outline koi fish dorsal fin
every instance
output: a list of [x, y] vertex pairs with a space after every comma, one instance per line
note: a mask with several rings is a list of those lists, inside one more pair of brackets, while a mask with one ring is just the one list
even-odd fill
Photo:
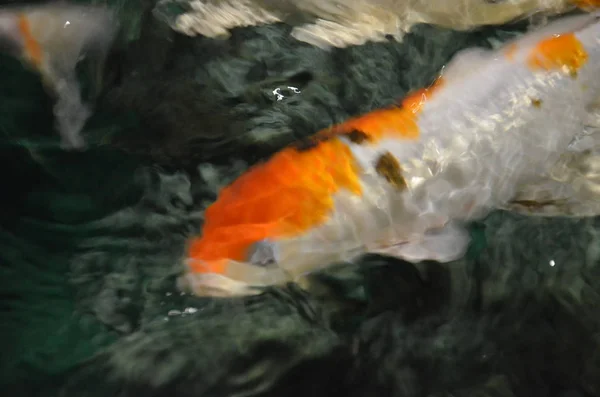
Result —
[[83, 141], [80, 132], [91, 113], [90, 109], [83, 103], [76, 74], [76, 67], [79, 61], [86, 57], [90, 58], [90, 65], [92, 72], [93, 87], [96, 91], [100, 81], [102, 68], [108, 51], [117, 32], [118, 27], [114, 14], [106, 7], [71, 5], [63, 3], [54, 3], [37, 6], [0, 8], [0, 48], [19, 58], [39, 73], [45, 86], [56, 99], [54, 111], [58, 129], [62, 137], [63, 146], [74, 148], [83, 147]]

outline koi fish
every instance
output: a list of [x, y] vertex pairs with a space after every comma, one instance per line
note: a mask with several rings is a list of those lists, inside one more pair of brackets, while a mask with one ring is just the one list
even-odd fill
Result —
[[[548, 15], [557, 15], [577, 8], [589, 10], [600, 6], [600, 0], [498, 0], [494, 1], [476, 0], [293, 0], [272, 2], [268, 0], [160, 0], [155, 8], [154, 13], [178, 32], [191, 36], [200, 34], [209, 37], [228, 37], [232, 28], [287, 22], [293, 26], [291, 34], [296, 39], [322, 48], [341, 47], [363, 44], [368, 41], [385, 41], [390, 36], [399, 41], [416, 24], [425, 23], [458, 30], [468, 30], [485, 25], [498, 25], [528, 17], [535, 14]], [[174, 3], [185, 7], [187, 11], [175, 16], [170, 15]]]
[[257, 164], [221, 190], [216, 201], [207, 208], [201, 235], [189, 242], [186, 274], [180, 284], [200, 295], [227, 296], [255, 294], [262, 287], [295, 281], [304, 275], [340, 261], [351, 261], [366, 253], [383, 254], [416, 263], [425, 260], [449, 262], [464, 256], [470, 240], [464, 224], [484, 218], [492, 209], [509, 209], [535, 215], [596, 216], [600, 212], [600, 37], [600, 13], [565, 17], [506, 44], [497, 50], [470, 48], [456, 54], [432, 86], [413, 92], [396, 105], [363, 115], [323, 130], [284, 149], [265, 162]]
[[91, 113], [90, 107], [83, 103], [76, 73], [76, 66], [81, 59], [87, 56], [91, 57], [90, 66], [93, 70], [94, 88], [98, 89], [101, 82], [102, 69], [107, 53], [117, 31], [117, 25], [113, 15], [108, 8], [58, 3], [25, 7], [5, 7], [0, 9], [0, 50], [21, 59], [28, 66], [39, 73], [45, 86], [56, 99], [54, 110], [58, 130], [61, 134], [63, 147], [80, 148], [85, 144], [80, 133]]

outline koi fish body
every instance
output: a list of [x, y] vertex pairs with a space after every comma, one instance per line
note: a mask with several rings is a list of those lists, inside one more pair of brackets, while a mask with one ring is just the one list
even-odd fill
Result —
[[76, 66], [83, 57], [93, 57], [92, 61], [94, 83], [99, 86], [104, 59], [115, 36], [118, 26], [113, 14], [109, 9], [101, 7], [70, 5], [61, 3], [26, 7], [5, 7], [0, 9], [0, 49], [18, 58], [39, 73], [46, 88], [56, 97], [55, 112], [57, 127], [62, 137], [63, 146], [71, 148], [81, 148], [84, 144], [80, 132], [91, 113], [89, 106], [83, 103], [76, 74]]
[[[599, 192], [574, 187], [572, 180], [553, 178], [553, 171], [567, 152], [581, 159], [600, 147], [598, 136], [584, 150], [571, 145], [581, 134], [600, 95], [600, 16], [590, 14], [561, 19], [535, 32], [531, 32], [495, 51], [472, 49], [458, 53], [431, 87], [412, 93], [397, 106], [372, 112], [324, 130], [305, 141], [286, 148], [264, 163], [255, 166], [221, 191], [217, 201], [207, 209], [202, 234], [189, 243], [188, 273], [181, 281], [199, 295], [247, 295], [261, 290], [254, 288], [296, 280], [304, 274], [336, 262], [352, 260], [366, 253], [386, 254], [414, 262], [428, 259], [447, 262], [460, 258], [467, 249], [469, 238], [462, 224], [485, 217], [492, 209], [509, 207], [518, 201], [525, 191], [533, 192], [533, 205], [524, 207], [528, 213], [545, 214], [544, 208], [564, 202], [560, 214], [580, 216], [600, 214]], [[542, 202], [542, 193], [551, 197]]]

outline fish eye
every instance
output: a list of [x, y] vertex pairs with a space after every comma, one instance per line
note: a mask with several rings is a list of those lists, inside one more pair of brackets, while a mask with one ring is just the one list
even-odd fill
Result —
[[249, 248], [247, 257], [249, 261], [252, 265], [263, 267], [274, 265], [277, 263], [276, 256], [276, 251], [274, 243], [268, 240], [262, 240], [255, 243]]

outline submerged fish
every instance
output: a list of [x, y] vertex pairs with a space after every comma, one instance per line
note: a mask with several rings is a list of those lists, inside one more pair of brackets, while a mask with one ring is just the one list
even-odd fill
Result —
[[8, 7], [0, 8], [0, 50], [19, 58], [26, 64], [39, 73], [45, 86], [56, 99], [54, 110], [58, 129], [62, 137], [63, 146], [71, 148], [80, 148], [85, 144], [80, 133], [91, 112], [89, 106], [83, 103], [76, 73], [76, 65], [86, 56], [92, 57], [90, 66], [93, 70], [94, 88], [99, 88], [103, 64], [118, 27], [113, 14], [109, 9], [103, 7], [71, 5], [60, 3], [23, 7]]
[[[497, 25], [525, 18], [535, 14], [546, 15], [556, 15], [576, 8], [589, 9], [600, 6], [600, 0], [373, 0], [167, 0], [160, 0], [154, 12], [177, 31], [192, 36], [199, 34], [209, 37], [227, 37], [232, 28], [286, 22], [294, 25], [292, 36], [301, 41], [324, 48], [331, 47], [343, 47], [362, 44], [368, 41], [385, 41], [391, 35], [398, 40], [416, 24], [425, 23], [460, 30], [466, 30], [485, 25]], [[170, 10], [173, 5], [182, 5], [187, 11], [173, 17]]]
[[206, 211], [202, 235], [189, 243], [187, 275], [180, 281], [199, 295], [245, 295], [261, 291], [254, 288], [293, 281], [307, 273], [340, 261], [350, 261], [366, 253], [384, 254], [414, 262], [428, 259], [446, 263], [464, 255], [470, 241], [463, 224], [485, 217], [492, 209], [508, 208], [538, 215], [594, 216], [600, 213], [600, 88], [600, 14], [566, 17], [506, 44], [497, 50], [468, 49], [456, 54], [432, 86], [412, 93], [396, 106], [378, 110], [321, 131], [305, 141], [287, 147], [262, 164], [258, 164], [221, 191], [216, 201]]

